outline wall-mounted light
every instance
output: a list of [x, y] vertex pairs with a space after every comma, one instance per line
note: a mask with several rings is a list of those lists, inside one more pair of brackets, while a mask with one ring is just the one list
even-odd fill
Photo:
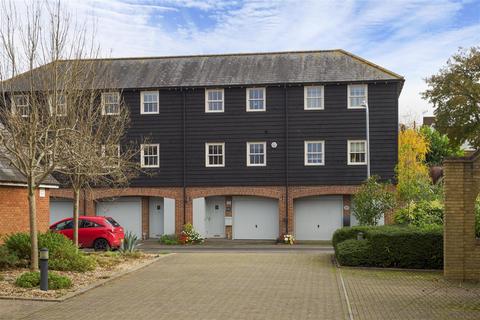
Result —
[[271, 146], [273, 149], [277, 148], [278, 145], [277, 142], [273, 142], [272, 141]]

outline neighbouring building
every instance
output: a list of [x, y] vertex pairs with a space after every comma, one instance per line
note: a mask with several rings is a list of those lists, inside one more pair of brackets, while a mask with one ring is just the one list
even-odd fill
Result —
[[[17, 232], [28, 232], [30, 227], [28, 198], [28, 194], [26, 186], [26, 179], [0, 155], [0, 237], [9, 234]], [[58, 182], [52, 177], [48, 177], [44, 183], [37, 191], [37, 201], [36, 205], [37, 211], [37, 225], [39, 231], [47, 231], [49, 224], [49, 200], [51, 188], [58, 188]]]
[[[99, 107], [106, 116], [113, 116], [118, 110], [118, 104], [122, 99], [131, 111], [131, 125], [126, 138], [137, 141], [148, 138], [149, 143], [141, 145], [140, 163], [147, 174], [135, 178], [126, 189], [96, 189], [85, 191], [80, 208], [88, 215], [108, 215], [114, 217], [127, 229], [143, 237], [158, 237], [163, 234], [179, 233], [185, 223], [191, 223], [204, 237], [238, 239], [276, 239], [285, 234], [293, 234], [299, 240], [330, 240], [335, 229], [356, 223], [351, 214], [351, 197], [367, 176], [366, 103], [370, 112], [370, 138], [371, 174], [380, 176], [384, 180], [394, 180], [398, 151], [398, 98], [404, 83], [403, 77], [343, 50], [139, 58], [99, 59], [96, 63], [116, 79], [116, 87], [104, 92]], [[72, 192], [66, 188], [51, 191], [51, 221], [72, 215]]]

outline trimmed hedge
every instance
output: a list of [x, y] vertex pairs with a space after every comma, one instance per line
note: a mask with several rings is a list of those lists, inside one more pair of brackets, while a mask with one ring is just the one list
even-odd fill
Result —
[[[408, 268], [431, 269], [441, 269], [443, 266], [443, 231], [442, 227], [434, 226], [424, 228], [409, 226], [377, 226], [375, 227], [361, 227], [343, 228], [336, 231], [332, 240], [335, 250], [336, 257], [340, 264], [350, 266], [364, 266]], [[356, 240], [358, 232], [363, 232], [366, 240]]]

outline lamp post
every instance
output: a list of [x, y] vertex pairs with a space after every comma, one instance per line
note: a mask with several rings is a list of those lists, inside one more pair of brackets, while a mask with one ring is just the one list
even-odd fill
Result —
[[369, 125], [370, 127], [369, 120], [369, 107], [367, 102], [365, 100], [362, 105], [365, 107], [366, 113], [366, 143], [367, 163], [367, 178], [370, 178], [371, 174], [370, 165], [370, 140]]

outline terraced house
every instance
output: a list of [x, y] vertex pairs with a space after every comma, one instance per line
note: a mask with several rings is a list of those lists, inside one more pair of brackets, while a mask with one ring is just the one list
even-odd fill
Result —
[[[141, 146], [141, 165], [147, 173], [131, 181], [128, 189], [99, 189], [87, 192], [81, 205], [87, 215], [110, 215], [128, 229], [143, 237], [152, 237], [179, 232], [184, 224], [191, 222], [205, 238], [250, 239], [275, 239], [284, 234], [293, 234], [299, 240], [328, 240], [336, 228], [354, 224], [350, 198], [368, 175], [369, 153], [371, 175], [378, 175], [384, 180], [392, 180], [397, 159], [398, 99], [404, 80], [401, 76], [342, 50], [291, 52], [115, 59], [100, 60], [118, 81], [117, 87], [103, 93], [101, 106], [105, 114], [114, 114], [122, 98], [131, 111], [131, 126], [127, 137], [136, 141], [148, 136], [149, 143]], [[72, 215], [71, 193], [68, 189], [50, 190], [51, 221]], [[369, 147], [367, 143], [366, 105], [369, 110]]]

